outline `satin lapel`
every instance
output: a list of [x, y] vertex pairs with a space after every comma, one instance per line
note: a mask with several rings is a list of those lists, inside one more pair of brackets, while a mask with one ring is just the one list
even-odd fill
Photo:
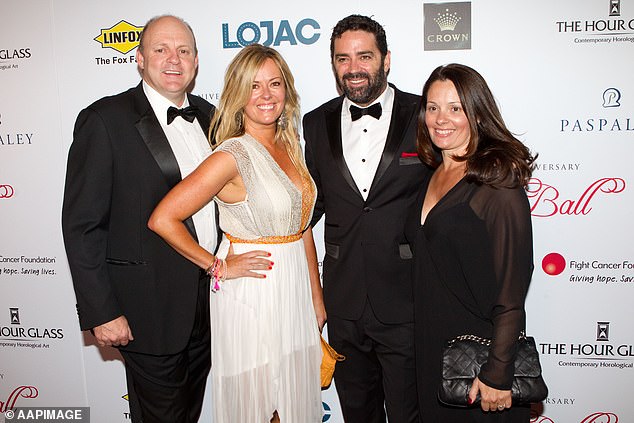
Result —
[[332, 155], [344, 179], [357, 195], [362, 198], [359, 190], [355, 182], [345, 161], [343, 154], [341, 128], [341, 121], [342, 102], [325, 116], [327, 136], [329, 141]]
[[[135, 126], [164, 176], [170, 189], [174, 187], [182, 179], [179, 166], [177, 160], [154, 112], [143, 92], [141, 86], [137, 91], [137, 110], [139, 110], [142, 116]], [[191, 217], [184, 221], [184, 222], [192, 236], [197, 239], [196, 233], [192, 218]]]
[[407, 105], [403, 105], [397, 90], [395, 90], [395, 95], [390, 125], [385, 146], [370, 189], [370, 193], [375, 189], [383, 175], [392, 162], [401, 145], [404, 140], [404, 134], [409, 125], [411, 120], [415, 114]]
[[181, 179], [181, 173], [175, 156], [163, 131], [152, 109], [150, 107], [145, 115], [137, 122], [136, 127], [149, 150], [162, 172], [170, 188], [176, 185]]

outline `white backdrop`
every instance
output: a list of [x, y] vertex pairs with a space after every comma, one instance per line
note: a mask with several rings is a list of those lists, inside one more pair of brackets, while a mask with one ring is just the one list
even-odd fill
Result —
[[[194, 92], [217, 104], [224, 69], [241, 45], [258, 40], [278, 48], [294, 71], [304, 113], [337, 95], [329, 61], [329, 35], [336, 21], [352, 12], [371, 15], [385, 27], [392, 56], [390, 80], [403, 90], [419, 93], [429, 73], [440, 64], [457, 61], [478, 69], [490, 84], [508, 125], [540, 158], [528, 193], [533, 210], [535, 270], [527, 302], [528, 332], [536, 338], [550, 392], [548, 399], [535, 407], [534, 422], [571, 423], [634, 422], [634, 408], [628, 394], [634, 374], [634, 335], [629, 318], [634, 287], [634, 251], [631, 246], [633, 193], [628, 186], [634, 175], [630, 162], [634, 149], [634, 0], [579, 0], [510, 2], [502, 0], [474, 0], [467, 2], [324, 0], [314, 4], [286, 1], [223, 3], [202, 1], [113, 1], [101, 3], [72, 0], [2, 0], [0, 8], [0, 146], [0, 412], [20, 406], [91, 406], [92, 422], [123, 422], [129, 419], [123, 366], [116, 350], [98, 348], [78, 330], [73, 290], [61, 238], [60, 215], [66, 157], [77, 112], [94, 100], [127, 89], [140, 81], [134, 60], [136, 31], [152, 16], [169, 12], [183, 17], [195, 30], [200, 52], [200, 68]], [[343, 422], [333, 387], [323, 393], [325, 423]], [[208, 392], [201, 421], [210, 421], [211, 396]], [[126, 45], [107, 44], [122, 34], [132, 41]], [[320, 226], [315, 239], [322, 239]]]

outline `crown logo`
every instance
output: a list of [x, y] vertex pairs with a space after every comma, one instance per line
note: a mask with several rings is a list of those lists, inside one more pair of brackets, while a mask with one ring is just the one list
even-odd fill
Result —
[[453, 31], [458, 23], [461, 19], [456, 12], [452, 13], [449, 12], [449, 9], [445, 9], [445, 13], [438, 13], [438, 17], [433, 19], [438, 25], [441, 31]]

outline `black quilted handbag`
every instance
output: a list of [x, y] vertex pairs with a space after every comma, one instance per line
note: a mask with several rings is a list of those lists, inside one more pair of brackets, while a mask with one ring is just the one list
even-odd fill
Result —
[[[491, 340], [482, 338], [472, 335], [463, 335], [448, 341], [443, 351], [443, 359], [442, 380], [438, 395], [439, 400], [446, 405], [469, 407], [467, 402], [468, 394], [474, 379], [478, 376], [481, 366], [487, 361]], [[547, 397], [548, 389], [544, 381], [534, 338], [526, 336], [523, 331], [518, 340], [518, 350], [515, 362], [514, 380], [511, 388], [513, 403], [520, 404], [539, 402]], [[474, 404], [480, 401], [479, 395]]]

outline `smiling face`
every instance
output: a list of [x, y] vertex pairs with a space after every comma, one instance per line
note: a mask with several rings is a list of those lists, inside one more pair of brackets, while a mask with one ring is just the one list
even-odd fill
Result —
[[360, 106], [366, 106], [372, 103], [387, 88], [387, 73], [390, 67], [390, 51], [383, 59], [377, 46], [374, 34], [361, 30], [351, 30], [343, 33], [340, 38], [334, 39], [333, 63], [338, 85], [349, 99]]
[[275, 127], [278, 118], [284, 110], [286, 94], [286, 89], [282, 73], [274, 61], [269, 58], [262, 65], [258, 71], [252, 84], [252, 90], [250, 99], [244, 108], [244, 115], [245, 131], [250, 132], [260, 130], [267, 127]]
[[198, 61], [193, 34], [183, 22], [173, 17], [163, 17], [152, 23], [143, 36], [143, 48], [138, 49], [136, 55], [138, 65], [142, 72], [144, 81], [163, 96], [179, 106], [184, 102], [186, 90], [195, 77]]
[[470, 137], [470, 127], [468, 119], [464, 111], [460, 98], [452, 81], [448, 80], [437, 80], [431, 84], [427, 94], [427, 100], [425, 112], [425, 122], [432, 141], [435, 146], [442, 150], [443, 156], [447, 156], [448, 153], [455, 156], [462, 156], [466, 153]]

